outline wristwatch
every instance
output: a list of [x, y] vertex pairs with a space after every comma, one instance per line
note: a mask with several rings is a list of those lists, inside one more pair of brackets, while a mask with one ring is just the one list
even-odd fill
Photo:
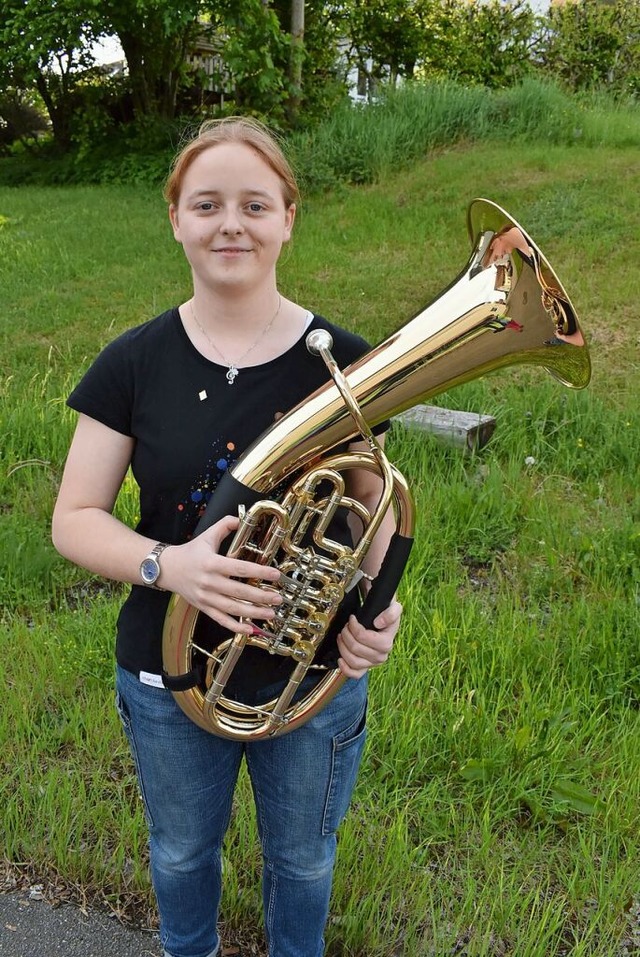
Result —
[[157, 588], [161, 588], [156, 583], [160, 575], [161, 567], [160, 569], [159, 557], [163, 550], [168, 547], [168, 543], [157, 543], [150, 553], [142, 560], [140, 567], [140, 575], [143, 583], [147, 586]]

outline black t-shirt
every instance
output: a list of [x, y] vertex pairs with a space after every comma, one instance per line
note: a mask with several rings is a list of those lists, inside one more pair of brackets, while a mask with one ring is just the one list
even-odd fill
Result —
[[[187, 335], [176, 307], [118, 337], [103, 350], [67, 400], [70, 407], [135, 440], [131, 468], [140, 490], [140, 519], [135, 529], [149, 538], [180, 545], [189, 539], [220, 478], [246, 448], [278, 418], [330, 379], [324, 362], [307, 351], [304, 334], [286, 353], [262, 365], [242, 368], [234, 385], [227, 383], [225, 367], [202, 357]], [[134, 584], [118, 618], [116, 654], [118, 663], [128, 671], [158, 674], [162, 671], [162, 630], [170, 594]], [[364, 339], [330, 324], [320, 316], [314, 316], [308, 329], [329, 329], [334, 341], [332, 351], [340, 368], [344, 368], [370, 348]], [[343, 518], [343, 527], [331, 530], [339, 541], [349, 534]]]

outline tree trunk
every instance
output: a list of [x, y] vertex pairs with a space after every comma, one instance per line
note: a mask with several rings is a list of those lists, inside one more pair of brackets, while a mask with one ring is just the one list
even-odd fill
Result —
[[56, 98], [52, 92], [45, 76], [39, 71], [36, 77], [36, 86], [45, 106], [51, 122], [54, 140], [63, 152], [68, 151], [71, 145], [71, 128], [70, 105], [67, 98], [63, 96]]
[[292, 0], [291, 9], [291, 40], [290, 73], [291, 92], [288, 107], [289, 120], [293, 126], [298, 118], [302, 96], [303, 65], [304, 55], [304, 39], [305, 21], [304, 0]]
[[137, 34], [119, 30], [118, 35], [126, 60], [129, 76], [129, 80], [133, 104], [134, 115], [138, 118], [149, 113], [154, 112], [144, 66], [143, 52], [144, 48]]

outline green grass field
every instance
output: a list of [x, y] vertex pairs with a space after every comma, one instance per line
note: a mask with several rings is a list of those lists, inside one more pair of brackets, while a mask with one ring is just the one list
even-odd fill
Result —
[[[342, 830], [327, 950], [329, 957], [442, 957], [449, 953], [475, 957], [620, 957], [640, 951], [640, 869], [637, 834], [640, 811], [640, 546], [639, 306], [640, 167], [637, 149], [515, 143], [444, 149], [374, 184], [307, 199], [281, 270], [283, 292], [375, 342], [405, 321], [453, 280], [468, 259], [465, 208], [476, 195], [494, 199], [524, 225], [549, 258], [574, 301], [591, 346], [594, 379], [587, 392], [571, 393], [541, 371], [523, 368], [490, 375], [437, 398], [443, 406], [492, 414], [499, 424], [488, 448], [468, 457], [419, 432], [394, 430], [388, 448], [415, 491], [419, 516], [416, 547], [402, 588], [406, 620], [391, 661], [372, 676], [369, 746], [351, 812]], [[188, 270], [171, 236], [160, 192], [149, 187], [0, 188], [1, 371], [0, 560], [1, 635], [0, 798], [4, 823], [0, 856], [25, 873], [58, 882], [131, 918], [150, 920], [154, 909], [146, 870], [145, 827], [129, 757], [112, 704], [113, 634], [121, 588], [91, 579], [53, 553], [47, 527], [74, 420], [63, 399], [97, 350], [116, 334], [188, 296]], [[223, 915], [227, 937], [260, 942], [260, 862], [248, 782], [242, 779], [229, 835]], [[125, 521], [136, 520], [135, 488], [127, 483], [117, 507]]]

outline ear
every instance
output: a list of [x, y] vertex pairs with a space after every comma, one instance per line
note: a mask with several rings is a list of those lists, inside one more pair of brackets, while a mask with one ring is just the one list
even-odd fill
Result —
[[174, 204], [170, 204], [168, 212], [170, 221], [173, 231], [175, 240], [180, 243], [181, 241], [180, 235], [178, 213], [177, 206]]
[[296, 213], [296, 204], [291, 204], [286, 211], [285, 216], [284, 242], [288, 242], [291, 236]]

